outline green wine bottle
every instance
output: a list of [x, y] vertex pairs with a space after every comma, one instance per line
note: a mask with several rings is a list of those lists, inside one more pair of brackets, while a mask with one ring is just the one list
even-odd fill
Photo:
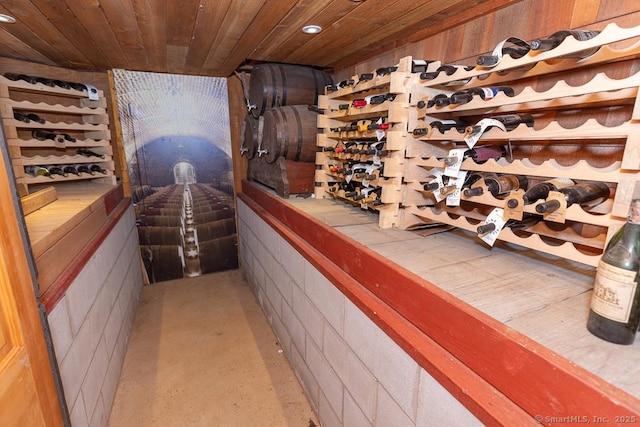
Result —
[[640, 199], [636, 199], [631, 202], [628, 220], [607, 245], [598, 265], [587, 324], [587, 329], [596, 336], [612, 343], [629, 345], [633, 343], [640, 321], [640, 286], [638, 286], [638, 275], [640, 255]]

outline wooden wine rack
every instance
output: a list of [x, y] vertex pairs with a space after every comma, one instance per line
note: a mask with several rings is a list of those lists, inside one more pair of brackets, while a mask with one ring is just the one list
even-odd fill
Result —
[[[332, 197], [363, 208], [373, 210], [379, 213], [379, 227], [386, 228], [397, 226], [399, 210], [402, 197], [402, 179], [404, 172], [405, 150], [409, 136], [407, 132], [411, 89], [417, 82], [418, 74], [411, 74], [411, 57], [401, 60], [396, 71], [382, 76], [376, 75], [373, 79], [359, 82], [357, 76], [353, 77], [355, 84], [319, 97], [318, 106], [326, 112], [318, 117], [318, 126], [323, 132], [318, 135], [317, 145], [324, 151], [317, 152], [315, 182], [315, 198]], [[380, 195], [373, 200], [369, 198], [360, 201], [345, 197], [345, 191], [341, 189], [336, 191], [330, 189], [333, 183], [345, 182], [345, 176], [331, 172], [331, 166], [343, 166], [349, 163], [379, 164], [381, 168], [374, 171], [376, 178], [369, 181], [369, 186], [381, 188]], [[324, 150], [328, 148], [360, 141], [365, 141], [364, 146], [371, 142], [384, 141], [383, 147], [387, 154], [377, 158], [373, 155], [366, 154], [337, 153]], [[343, 131], [332, 131], [355, 121], [376, 119], [385, 115], [390, 126], [387, 130]], [[351, 106], [352, 100], [367, 96], [387, 93], [396, 95], [392, 102], [388, 100], [381, 104], [358, 107]], [[349, 109], [340, 109], [339, 105], [348, 103]]]
[[[42, 83], [33, 84], [22, 80], [12, 81], [0, 75], [0, 111], [3, 121], [5, 134], [20, 196], [27, 196], [34, 188], [68, 182], [89, 180], [116, 186], [115, 167], [110, 140], [109, 121], [103, 91], [98, 91], [98, 100], [88, 99], [87, 91], [48, 86]], [[98, 164], [106, 173], [59, 176], [52, 178], [44, 176], [33, 177], [25, 172], [25, 167], [31, 165], [56, 165], [77, 164]], [[66, 141], [40, 140], [32, 137], [32, 132], [38, 129], [68, 134], [76, 138], [75, 142]], [[27, 123], [13, 118], [16, 111], [36, 114], [45, 119], [45, 123], [31, 122]], [[85, 148], [105, 157], [88, 157], [76, 153], [77, 148]]]
[[[380, 227], [412, 228], [432, 223], [443, 223], [474, 232], [493, 208], [505, 208], [505, 200], [495, 198], [489, 193], [470, 198], [462, 196], [460, 206], [447, 206], [423, 190], [423, 184], [430, 180], [430, 170], [444, 167], [442, 160], [452, 148], [468, 148], [464, 140], [464, 134], [454, 129], [441, 133], [436, 129], [423, 136], [413, 136], [413, 129], [424, 127], [432, 120], [467, 118], [471, 125], [481, 118], [505, 114], [553, 115], [557, 112], [627, 105], [632, 112], [623, 123], [608, 126], [591, 117], [576, 127], [564, 127], [561, 120], [542, 121], [529, 128], [523, 124], [508, 132], [493, 128], [482, 134], [476, 145], [500, 145], [515, 149], [561, 145], [580, 148], [589, 145], [613, 146], [623, 154], [605, 166], [593, 166], [587, 157], [571, 164], [552, 158], [535, 162], [524, 156], [515, 156], [478, 164], [469, 159], [463, 161], [461, 170], [524, 175], [537, 182], [552, 178], [568, 178], [579, 181], [600, 181], [610, 186], [612, 195], [607, 201], [586, 212], [579, 205], [563, 206], [559, 211], [522, 233], [505, 228], [497, 235], [499, 240], [596, 267], [605, 244], [625, 221], [630, 201], [640, 195], [640, 188], [637, 184], [640, 170], [640, 73], [613, 79], [602, 73], [591, 72], [593, 78], [578, 86], [567, 83], [567, 77], [576, 70], [587, 75], [593, 67], [640, 57], [640, 41], [621, 49], [611, 45], [640, 36], [640, 27], [623, 28], [611, 23], [594, 38], [580, 42], [570, 37], [552, 50], [538, 53], [532, 52], [516, 60], [506, 54], [497, 66], [489, 68], [477, 66], [470, 70], [460, 69], [448, 76], [442, 73], [432, 80], [421, 80], [418, 74], [410, 73], [412, 57], [403, 58], [395, 73], [321, 96], [325, 114], [319, 117], [318, 127], [325, 130], [318, 137], [318, 147], [333, 147], [345, 140], [363, 138], [359, 135], [337, 134], [328, 131], [339, 124], [387, 111], [394, 126], [387, 133], [387, 148], [391, 153], [384, 161], [384, 176], [391, 179], [383, 184]], [[426, 108], [426, 102], [433, 96], [475, 87], [511, 84], [522, 86], [512, 98], [502, 94], [486, 101], [476, 97], [466, 104]], [[322, 152], [317, 155], [316, 197], [342, 197], [329, 191], [329, 185], [341, 178], [331, 174], [328, 166], [341, 163], [341, 158], [332, 153]], [[338, 110], [338, 105], [374, 91], [398, 93], [395, 100], [368, 110]], [[544, 90], [535, 90], [529, 83], [552, 74], [560, 76], [555, 84]], [[571, 54], [599, 47], [597, 52], [586, 58], [568, 58]], [[524, 208], [524, 213], [534, 213], [537, 202]], [[430, 63], [428, 71], [434, 71], [442, 64], [437, 61]], [[458, 80], [467, 83], [455, 86], [449, 84]]]

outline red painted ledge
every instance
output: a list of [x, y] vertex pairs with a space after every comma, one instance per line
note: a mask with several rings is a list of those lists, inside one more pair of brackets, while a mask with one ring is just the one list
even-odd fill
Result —
[[46, 313], [50, 313], [66, 292], [73, 281], [88, 262], [96, 251], [104, 241], [128, 209], [131, 203], [131, 199], [127, 198], [123, 198], [122, 186], [119, 186], [104, 196], [105, 204], [105, 208], [108, 216], [107, 220], [80, 252], [41, 296], [40, 300], [45, 307]]
[[541, 425], [534, 416], [551, 417], [579, 423], [583, 416], [590, 420], [606, 418], [613, 420], [628, 416], [640, 421], [640, 400], [621, 390], [534, 341], [458, 299], [422, 278], [401, 267], [251, 183], [245, 181], [240, 199], [255, 211], [410, 355], [484, 423], [490, 425]]

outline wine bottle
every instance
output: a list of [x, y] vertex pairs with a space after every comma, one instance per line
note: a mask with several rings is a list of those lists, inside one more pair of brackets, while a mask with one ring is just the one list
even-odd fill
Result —
[[[533, 127], [534, 123], [533, 115], [528, 114], [510, 114], [506, 115], [502, 115], [489, 117], [488, 119], [497, 121], [503, 124], [506, 130], [509, 131], [514, 129], [518, 126], [523, 123], [529, 127]], [[483, 131], [481, 124], [477, 124], [467, 127], [466, 131], [467, 135], [471, 135], [476, 134]]]
[[32, 84], [38, 83], [37, 82], [36, 78], [33, 77], [25, 74], [15, 73], [3, 73], [4, 77], [12, 81], [17, 81], [21, 80]]
[[430, 63], [435, 62], [434, 60], [412, 59], [411, 69], [411, 73], [419, 73], [426, 72], [427, 68]]
[[88, 157], [98, 157], [104, 159], [105, 155], [94, 152], [94, 151], [83, 148], [78, 148], [76, 151], [77, 154], [82, 155]]
[[76, 138], [75, 138], [70, 135], [66, 133], [60, 133], [59, 136], [63, 138], [64, 138], [64, 140], [71, 142], [75, 142], [77, 141]]
[[50, 173], [48, 169], [42, 166], [26, 166], [25, 169], [25, 173], [29, 174], [35, 177], [40, 176], [44, 176], [48, 177], [53, 178]]
[[436, 106], [445, 106], [449, 104], [449, 98], [447, 94], [438, 94], [429, 99], [429, 100], [426, 105], [428, 109], [429, 108]]
[[[591, 39], [598, 35], [601, 32], [593, 30], [562, 30], [554, 33], [545, 39], [534, 39], [530, 44], [532, 51], [547, 51], [555, 48], [561, 44], [567, 37], [571, 36], [579, 41], [583, 41]], [[599, 46], [561, 56], [567, 58], [584, 58], [590, 56], [599, 50]]]
[[17, 120], [25, 123], [29, 123], [32, 121], [31, 120], [27, 115], [23, 113], [18, 111], [14, 111], [13, 115], [15, 120]]
[[[463, 160], [470, 157], [476, 164], [482, 164], [491, 159], [498, 160], [506, 154], [506, 149], [502, 146], [494, 146], [491, 145], [487, 146], [479, 146], [465, 151], [463, 155]], [[449, 166], [458, 162], [458, 158], [454, 156], [443, 158], [445, 165]]]
[[27, 113], [26, 116], [29, 120], [42, 124], [46, 124], [46, 120], [34, 113]]
[[[516, 37], [509, 37], [499, 43], [490, 55], [482, 55], [477, 58], [476, 63], [477, 65], [485, 67], [492, 67], [498, 64], [501, 60], [502, 56], [507, 55], [511, 56], [511, 58], [516, 59], [521, 58], [529, 52], [530, 48], [529, 44], [525, 41]], [[505, 46], [508, 42], [509, 45]]]
[[640, 286], [638, 286], [638, 272], [640, 257], [640, 198], [631, 201], [628, 219], [621, 229], [617, 232], [606, 246], [597, 269], [587, 324], [588, 331], [602, 339], [613, 343], [628, 345], [633, 343], [640, 323]]
[[89, 170], [95, 173], [96, 172], [97, 172], [101, 173], [105, 175], [109, 172], [100, 166], [96, 164], [93, 164], [89, 166]]
[[63, 170], [60, 166], [52, 165], [53, 166], [48, 166], [46, 167], [51, 175], [59, 175], [64, 177], [68, 176], [68, 173]]
[[[522, 189], [526, 189], [528, 185], [528, 179], [526, 176], [505, 174], [503, 175], [494, 175], [496, 174], [484, 177], [484, 181], [488, 191], [492, 194], [492, 196], [498, 199], [504, 199], [511, 191], [522, 188]], [[464, 195], [467, 197], [471, 197], [483, 194], [483, 187], [477, 187], [473, 188], [464, 189]]]
[[475, 68], [474, 66], [458, 65], [446, 64], [442, 64], [439, 68], [432, 72], [422, 72], [420, 75], [420, 79], [425, 80], [432, 80], [439, 76], [441, 72], [448, 76], [452, 75], [456, 71], [459, 69], [464, 69], [466, 72]]
[[64, 166], [63, 167], [63, 171], [68, 174], [73, 174], [79, 176], [81, 175], [76, 166], [72, 165], [66, 165]]
[[41, 141], [52, 140], [58, 142], [64, 142], [64, 138], [60, 136], [53, 132], [41, 129], [36, 129], [32, 131], [32, 137]]
[[376, 75], [381, 76], [383, 76], [391, 73], [396, 71], [398, 67], [396, 66], [393, 66], [389, 67], [383, 67], [376, 69]]
[[[523, 203], [526, 205], [531, 204], [539, 200], [547, 198], [550, 191], [557, 191], [561, 188], [576, 184], [573, 180], [566, 178], [556, 178], [548, 180], [536, 184], [527, 189], [523, 195]], [[517, 199], [509, 199], [506, 206], [512, 209], [518, 207], [519, 203]]]
[[[576, 203], [580, 204], [583, 208], [590, 208], [607, 200], [610, 195], [610, 189], [604, 182], [588, 182], [564, 187], [557, 190], [563, 194], [568, 207]], [[548, 213], [557, 210], [561, 205], [558, 200], [549, 200], [535, 206], [537, 213]]]
[[71, 85], [67, 82], [62, 80], [54, 79], [53, 82], [55, 85], [56, 86], [61, 87], [59, 88], [70, 89], [71, 87]]
[[80, 173], [86, 173], [91, 175], [95, 175], [95, 171], [91, 170], [88, 165], [84, 164], [82, 164], [77, 166], [77, 171]]
[[50, 87], [54, 87], [55, 85], [55, 84], [52, 79], [41, 77], [35, 77], [36, 82], [39, 83], [43, 84]]
[[359, 82], [364, 82], [370, 80], [372, 80], [374, 77], [374, 73], [364, 73], [359, 75]]
[[[503, 228], [509, 228], [513, 231], [518, 231], [526, 229], [538, 223], [541, 219], [539, 216], [530, 214], [525, 214], [522, 220], [509, 219], [504, 225]], [[496, 229], [496, 225], [493, 221], [488, 223], [482, 224], [477, 227], [477, 234], [481, 235], [492, 232]]]
[[465, 91], [456, 92], [450, 96], [450, 103], [456, 105], [468, 103], [472, 100], [474, 96], [478, 96], [484, 100], [489, 100], [495, 97], [499, 93], [503, 93], [507, 96], [512, 97], [514, 96], [514, 89], [508, 86], [494, 86], [490, 87], [483, 87], [471, 88]]
[[375, 105], [384, 103], [386, 101], [392, 101], [396, 98], [396, 94], [387, 93], [383, 94], [377, 94], [366, 96], [365, 98], [357, 99], [353, 100], [351, 106], [360, 108], [368, 105]]
[[442, 133], [454, 128], [459, 132], [463, 133], [468, 125], [467, 121], [457, 120], [450, 120], [444, 119], [442, 120], [433, 121], [429, 123], [430, 128], [437, 129]]

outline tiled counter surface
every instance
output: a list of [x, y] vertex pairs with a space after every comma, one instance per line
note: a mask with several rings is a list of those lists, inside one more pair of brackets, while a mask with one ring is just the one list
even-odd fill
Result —
[[491, 249], [470, 232], [456, 229], [422, 237], [418, 232], [395, 229], [379, 229], [376, 214], [329, 199], [300, 198], [292, 195], [286, 202], [441, 288], [467, 303], [509, 326], [636, 397], [640, 397], [640, 336], [632, 346], [622, 346], [608, 343], [593, 336], [585, 329], [595, 272], [595, 268], [568, 261], [518, 246], [499, 242]]

